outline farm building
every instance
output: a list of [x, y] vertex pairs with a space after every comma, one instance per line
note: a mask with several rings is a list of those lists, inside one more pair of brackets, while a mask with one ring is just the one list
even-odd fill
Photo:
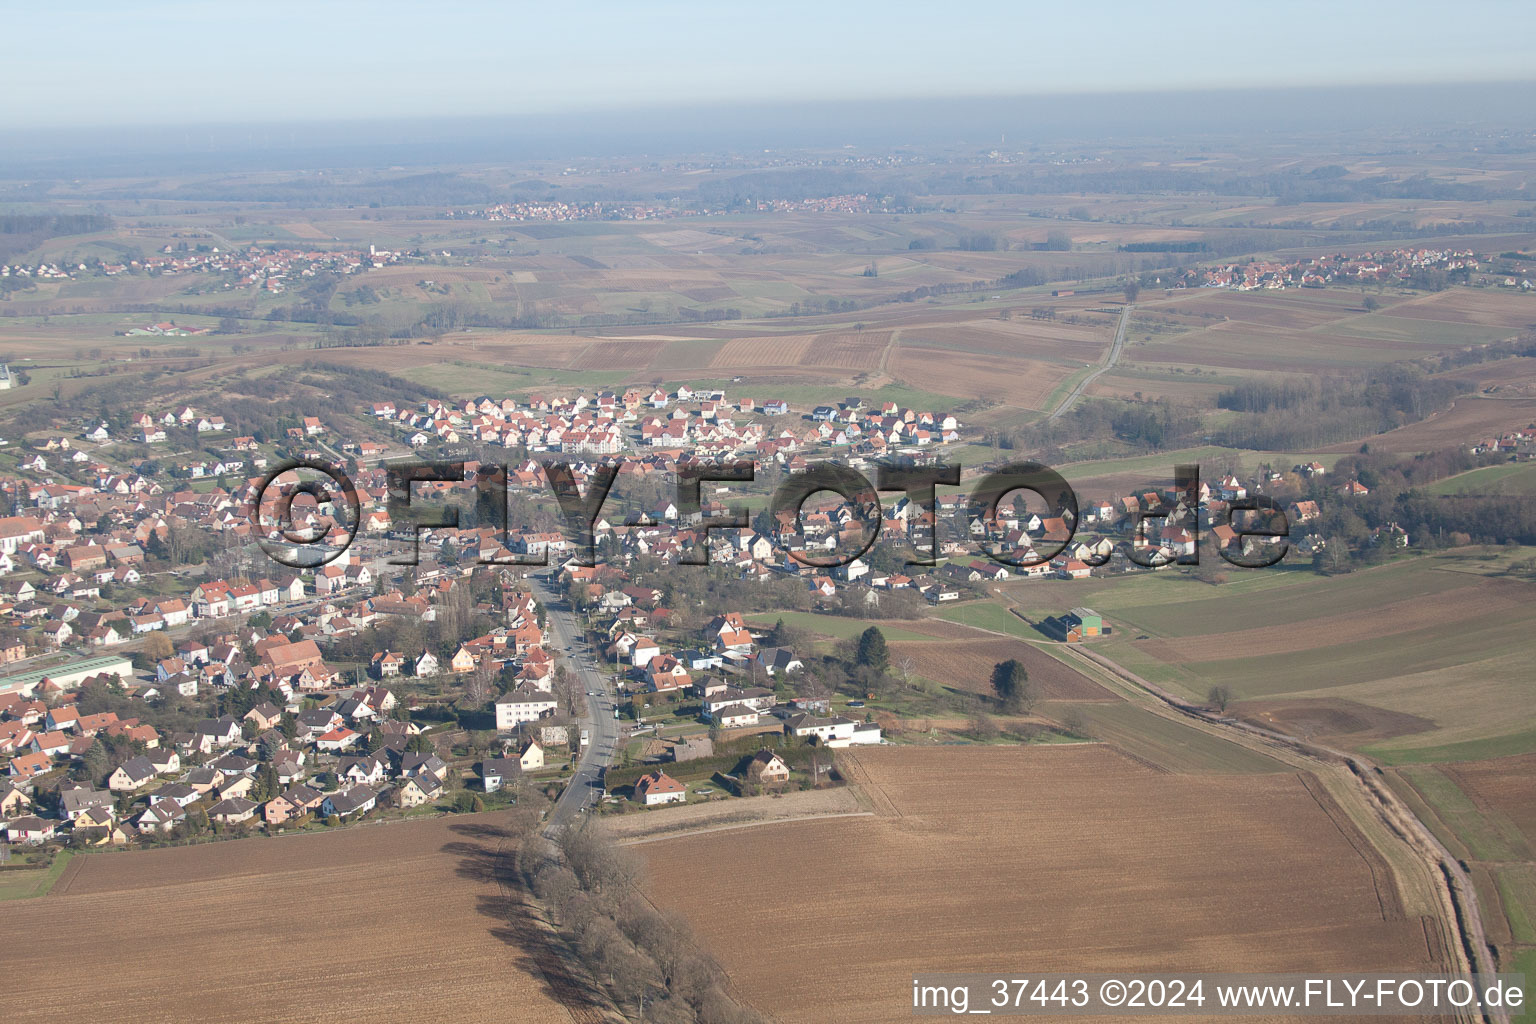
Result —
[[1042, 627], [1048, 634], [1059, 640], [1071, 643], [1078, 643], [1109, 634], [1111, 629], [1105, 626], [1101, 615], [1090, 608], [1079, 606], [1060, 616], [1053, 616], [1045, 620]]
[[1078, 631], [1079, 637], [1084, 639], [1101, 635], [1103, 631], [1103, 624], [1102, 617], [1096, 612], [1089, 608], [1079, 606], [1071, 609], [1066, 617], [1069, 627]]

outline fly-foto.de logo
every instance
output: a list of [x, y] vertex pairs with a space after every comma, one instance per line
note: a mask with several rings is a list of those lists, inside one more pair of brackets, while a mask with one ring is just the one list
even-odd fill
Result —
[[[677, 565], [709, 565], [712, 533], [753, 531], [752, 542], [808, 568], [827, 569], [848, 566], [878, 543], [902, 543], [909, 565], [932, 566], [943, 555], [979, 554], [1001, 565], [1017, 568], [1048, 565], [1068, 551], [1089, 568], [1106, 565], [1117, 550], [1142, 567], [1199, 564], [1202, 529], [1224, 527], [1219, 557], [1239, 568], [1263, 568], [1281, 562], [1288, 550], [1289, 521], [1276, 501], [1260, 494], [1224, 503], [1219, 522], [1204, 503], [1198, 465], [1177, 465], [1172, 485], [1126, 512], [1112, 537], [1077, 542], [1084, 522], [1076, 491], [1056, 470], [1028, 460], [976, 473], [963, 494], [939, 498], [939, 488], [960, 488], [966, 475], [958, 464], [876, 464], [874, 479], [848, 466], [826, 460], [778, 477], [756, 517], [746, 503], [727, 507], [702, 500], [704, 486], [754, 484], [758, 471], [751, 461], [679, 462], [663, 517], [632, 516], [618, 526], [668, 530], [672, 540], [654, 547], [660, 557]], [[389, 546], [389, 564], [418, 565], [423, 536], [472, 526], [496, 539], [472, 554], [480, 564], [547, 566], [553, 562], [590, 566], [599, 562], [599, 542], [625, 462], [592, 463], [549, 458], [514, 473], [505, 465], [457, 462], [402, 462], [387, 464], [384, 501], [369, 495], [368, 507], [343, 467], [307, 458], [277, 466], [260, 481], [249, 507], [255, 540], [269, 557], [293, 568], [315, 568], [337, 559], [356, 542], [363, 524]], [[806, 507], [813, 497], [836, 499], [835, 544], [806, 542], [813, 535]], [[907, 528], [892, 540], [884, 494], [900, 505]], [[428, 507], [421, 498], [426, 493], [446, 500]]]

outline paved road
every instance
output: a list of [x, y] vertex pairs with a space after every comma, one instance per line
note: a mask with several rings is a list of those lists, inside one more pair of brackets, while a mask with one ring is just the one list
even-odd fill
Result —
[[1122, 353], [1133, 304], [1126, 304], [1123, 309], [1112, 346], [1103, 364], [1084, 378], [1053, 412], [1048, 416], [1048, 421], [1054, 421], [1067, 413], [1081, 397], [1091, 383], [1114, 366]]
[[[589, 740], [567, 787], [552, 809], [544, 833], [552, 838], [597, 798], [603, 770], [617, 759], [622, 739], [620, 722], [615, 718], [616, 694], [612, 682], [580, 640], [581, 632], [577, 616], [551, 582], [539, 576], [531, 578], [536, 596], [547, 611], [546, 645], [581, 682], [583, 691], [599, 694], [587, 697], [587, 715], [577, 725], [588, 732]], [[574, 648], [569, 654], [564, 650], [569, 644]]]

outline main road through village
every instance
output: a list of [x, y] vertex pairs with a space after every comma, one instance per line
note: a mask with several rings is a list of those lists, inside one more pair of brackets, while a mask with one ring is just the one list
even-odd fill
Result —
[[535, 575], [532, 579], [538, 599], [546, 610], [546, 642], [557, 658], [563, 659], [586, 693], [586, 715], [577, 723], [589, 740], [581, 749], [578, 762], [568, 785], [552, 809], [544, 833], [552, 839], [580, 813], [598, 799], [601, 790], [603, 770], [616, 760], [621, 738], [620, 723], [615, 716], [616, 694], [613, 682], [599, 667], [596, 652], [584, 648], [576, 613], [547, 578]]

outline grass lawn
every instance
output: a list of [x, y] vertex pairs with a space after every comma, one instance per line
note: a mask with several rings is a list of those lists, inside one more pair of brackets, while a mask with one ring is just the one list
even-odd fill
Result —
[[70, 851], [60, 851], [47, 868], [38, 870], [20, 870], [0, 872], [0, 901], [34, 898], [48, 893], [56, 882], [69, 862], [75, 854]]
[[992, 601], [972, 601], [964, 603], [950, 605], [937, 612], [938, 618], [964, 625], [1034, 640], [1042, 639], [1041, 635], [1028, 624], [1008, 609]]

